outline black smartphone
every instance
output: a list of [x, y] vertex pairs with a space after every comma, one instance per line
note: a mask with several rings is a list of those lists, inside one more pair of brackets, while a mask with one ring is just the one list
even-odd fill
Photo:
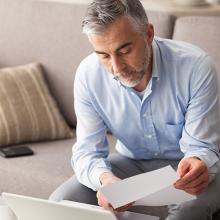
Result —
[[28, 146], [24, 145], [20, 146], [12, 146], [0, 148], [0, 154], [2, 157], [9, 158], [23, 156], [33, 155], [34, 153]]

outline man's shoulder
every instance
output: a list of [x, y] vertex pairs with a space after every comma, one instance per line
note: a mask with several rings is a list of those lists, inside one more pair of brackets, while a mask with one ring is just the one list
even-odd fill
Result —
[[110, 84], [108, 83], [111, 79], [112, 80], [109, 73], [107, 71], [103, 65], [100, 61], [100, 60], [96, 53], [93, 53], [91, 54], [82, 60], [77, 70], [75, 78], [75, 82], [80, 81], [83, 83], [86, 83], [88, 88], [90, 87], [91, 88], [95, 89], [103, 87], [106, 84]]
[[155, 40], [157, 44], [163, 53], [167, 55], [165, 56], [168, 58], [182, 59], [180, 60], [187, 59], [195, 60], [206, 57], [207, 55], [207, 53], [197, 46], [193, 44], [183, 41], [176, 40], [170, 39], [165, 39], [157, 37]]
[[155, 41], [156, 45], [155, 49], [156, 53], [156, 59], [158, 66], [157, 68], [161, 75], [165, 77], [170, 80], [174, 80], [173, 82], [179, 84], [181, 88], [181, 86], [185, 86], [185, 83], [179, 83], [183, 81], [188, 82], [193, 79], [192, 74], [198, 78], [203, 78], [208, 75], [214, 74], [213, 62], [208, 54], [198, 47], [192, 44], [186, 42], [166, 39], [156, 38]]
[[100, 66], [100, 62], [98, 57], [96, 53], [92, 53], [90, 54], [81, 61], [80, 66], [88, 67], [89, 65], [89, 67]]
[[100, 76], [102, 71], [103, 73], [104, 68], [102, 64], [101, 64], [99, 59], [96, 53], [93, 53], [89, 55], [82, 60], [79, 65], [76, 73], [76, 77], [81, 76], [81, 77], [83, 76], [87, 78], [88, 77], [95, 77], [96, 74], [96, 77], [98, 73]]
[[94, 52], [85, 57], [82, 61], [84, 62], [97, 61], [98, 61], [98, 57], [96, 53]]

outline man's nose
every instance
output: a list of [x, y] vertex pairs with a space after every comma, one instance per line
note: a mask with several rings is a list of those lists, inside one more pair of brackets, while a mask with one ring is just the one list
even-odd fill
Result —
[[117, 57], [113, 57], [112, 60], [112, 68], [113, 74], [121, 73], [124, 69], [126, 65], [125, 64], [121, 58]]

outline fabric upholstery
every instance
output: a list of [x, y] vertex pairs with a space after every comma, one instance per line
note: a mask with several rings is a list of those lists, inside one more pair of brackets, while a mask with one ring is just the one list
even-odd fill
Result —
[[[72, 152], [72, 147], [76, 140], [75, 141], [75, 134], [73, 139], [58, 140], [54, 141], [33, 143], [28, 143], [28, 145], [34, 152], [34, 156], [20, 157], [7, 159], [0, 157], [0, 176], [4, 177], [4, 181], [0, 181], [0, 194], [3, 192], [8, 192], [20, 194], [29, 196], [33, 196], [47, 199], [52, 192], [60, 185], [73, 175], [74, 173], [70, 163]], [[114, 148], [116, 141], [112, 135], [108, 134], [108, 140], [110, 147], [110, 151], [114, 153]]]
[[74, 75], [77, 67], [81, 60], [91, 52], [91, 47], [85, 36], [81, 32], [81, 21], [86, 9], [86, 5], [74, 5], [70, 3], [53, 2], [26, 0], [0, 0], [0, 25], [1, 29], [0, 34], [0, 52], [1, 50], [0, 66], [3, 67], [19, 65], [37, 61], [41, 63], [44, 67], [48, 83], [51, 91], [57, 102], [60, 109], [67, 121], [72, 127], [76, 122], [73, 106], [73, 87]]
[[194, 44], [198, 46], [207, 52], [213, 59], [217, 68], [218, 74], [218, 78], [220, 75], [220, 52], [219, 54], [220, 46], [220, 37], [219, 39], [220, 33], [220, 17], [203, 17], [197, 16], [199, 17], [193, 16], [195, 17], [184, 17], [177, 19], [174, 30], [173, 39], [178, 40], [185, 41]]
[[70, 164], [71, 152], [72, 145], [76, 141], [73, 139], [68, 139], [64, 140], [54, 141], [47, 142], [31, 143], [27, 145], [34, 151], [34, 156], [19, 157], [15, 158], [7, 159], [0, 157], [0, 176], [2, 177], [2, 181], [0, 181], [0, 194], [3, 192], [7, 192], [25, 195], [38, 197], [46, 199], [55, 189], [67, 179], [73, 175], [73, 171]]
[[41, 68], [39, 64], [31, 64], [12, 68], [6, 68], [0, 69], [0, 142], [0, 146], [4, 146], [12, 144], [16, 144], [33, 141], [52, 140], [64, 138], [69, 138], [73, 136], [72, 132], [60, 113], [54, 100], [51, 96], [44, 80]]
[[146, 8], [146, 12], [148, 16], [148, 18], [150, 23], [153, 24], [155, 33], [156, 36], [164, 38], [171, 38], [173, 33], [173, 28], [176, 17], [167, 13], [163, 12], [159, 13], [155, 11], [148, 11]]

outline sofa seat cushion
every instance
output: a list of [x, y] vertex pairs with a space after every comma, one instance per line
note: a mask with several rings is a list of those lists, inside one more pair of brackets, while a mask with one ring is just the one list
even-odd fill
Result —
[[[0, 174], [1, 178], [0, 185], [0, 194], [3, 192], [7, 192], [42, 198], [48, 198], [51, 193], [59, 186], [72, 176], [74, 172], [71, 166], [72, 147], [76, 141], [75, 135], [74, 133], [74, 138], [47, 142], [29, 143], [28, 145], [34, 152], [34, 156], [29, 156], [13, 158], [7, 159], [0, 157]], [[110, 134], [108, 134], [108, 140], [110, 147], [110, 152], [114, 152], [114, 148], [116, 141], [114, 137]]]
[[42, 198], [46, 198], [61, 184], [73, 175], [73, 171], [70, 163], [72, 152], [72, 146], [76, 139], [66, 139], [64, 140], [53, 141], [49, 142], [33, 143], [27, 144], [34, 152], [34, 156], [29, 156], [7, 159], [0, 157], [0, 174], [1, 178], [0, 185], [0, 192], [7, 192], [20, 194], [29, 196], [33, 196]]
[[0, 142], [0, 146], [4, 146], [8, 145], [34, 141], [39, 141], [52, 140], [72, 137], [73, 135], [72, 131], [66, 123], [48, 89], [43, 77], [43, 73], [39, 64], [30, 64], [23, 66], [0, 69]]

